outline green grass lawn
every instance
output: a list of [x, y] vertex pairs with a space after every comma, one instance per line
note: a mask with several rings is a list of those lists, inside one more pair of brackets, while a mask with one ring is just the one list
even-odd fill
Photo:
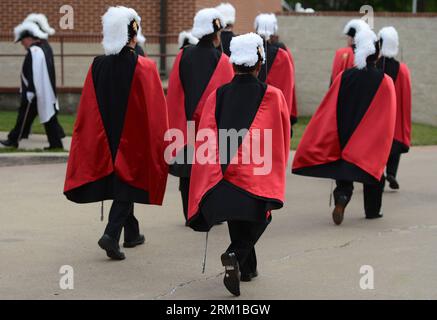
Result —
[[[417, 123], [412, 123], [412, 145], [416, 146], [437, 145], [437, 127], [429, 125]], [[310, 117], [300, 117], [298, 124], [294, 128], [294, 135], [292, 143], [292, 149], [296, 149], [297, 146], [310, 119]]]
[[[4, 131], [9, 132], [16, 122], [17, 112], [9, 111], [0, 111], [0, 131]], [[69, 115], [59, 114], [58, 119], [64, 129], [65, 133], [70, 136], [72, 135], [73, 127], [75, 119], [75, 115]], [[38, 118], [36, 118], [33, 124], [32, 129], [32, 133], [37, 134], [45, 134], [45, 131], [43, 125], [41, 125]]]
[[[437, 145], [437, 127], [423, 124], [413, 123], [413, 136], [412, 138], [414, 146], [427, 145]], [[16, 117], [16, 112], [6, 111], [0, 111], [0, 131], [9, 131], [15, 123]], [[294, 127], [294, 136], [292, 140], [292, 148], [295, 150], [303, 134], [304, 130], [310, 119], [310, 117], [300, 117], [298, 122]], [[71, 135], [72, 134], [75, 117], [74, 115], [67, 115], [61, 114], [58, 118], [67, 135]], [[39, 123], [38, 119], [36, 119], [32, 128], [32, 132], [36, 134], [45, 134], [44, 127]], [[0, 148], [0, 152], [7, 152], [8, 149]]]

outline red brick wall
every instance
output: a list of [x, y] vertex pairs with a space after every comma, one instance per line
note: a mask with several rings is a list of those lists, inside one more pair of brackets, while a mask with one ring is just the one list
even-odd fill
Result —
[[277, 13], [282, 11], [281, 0], [196, 0], [196, 11], [204, 7], [212, 7], [217, 5], [223, 2], [228, 2], [232, 4], [236, 9], [236, 17], [235, 32], [240, 34], [248, 32], [253, 31], [253, 23], [256, 16], [260, 13]]
[[0, 32], [9, 32], [31, 12], [40, 12], [46, 14], [49, 20], [50, 25], [59, 32], [59, 20], [63, 14], [59, 13], [59, 8], [67, 3], [72, 6], [74, 10], [74, 31], [65, 30], [65, 32], [86, 32], [97, 33], [101, 32], [101, 17], [105, 12], [108, 7], [122, 3], [125, 6], [135, 8], [143, 20], [142, 27], [145, 33], [159, 33], [159, 0], [130, 0], [118, 1], [96, 0], [43, 0], [0, 0], [0, 20], [1, 21]]
[[192, 28], [194, 13], [195, 15], [195, 0], [186, 1], [176, 0], [167, 0], [168, 4], [168, 12], [167, 21], [168, 33], [177, 34], [183, 30], [191, 29]]
[[[68, 4], [72, 6], [74, 10], [74, 30], [63, 30], [63, 32], [76, 33], [101, 33], [101, 17], [109, 6], [118, 5], [122, 5], [133, 8], [138, 12], [142, 19], [142, 27], [145, 33], [159, 33], [160, 19], [160, 0], [127, 0], [119, 1], [97, 0], [31, 0], [0, 0], [0, 33], [10, 33], [16, 25], [20, 23], [30, 12], [40, 12], [46, 14], [49, 20], [50, 25], [60, 32], [59, 20], [62, 15], [59, 10], [62, 5]], [[169, 14], [168, 18], [169, 32], [173, 33], [183, 28], [187, 28], [191, 27], [194, 10], [194, 0], [168, 0], [168, 6]]]
[[[142, 28], [146, 34], [159, 34], [160, 20], [160, 0], [127, 0], [119, 1], [95, 0], [0, 0], [0, 34], [11, 34], [14, 27], [22, 21], [29, 13], [40, 12], [47, 15], [50, 25], [59, 32], [68, 33], [101, 33], [101, 17], [110, 5], [122, 5], [134, 8], [142, 18]], [[182, 30], [191, 28], [195, 12], [201, 8], [214, 6], [224, 1], [218, 0], [168, 0], [168, 33], [175, 34]], [[240, 33], [251, 31], [254, 17], [261, 12], [277, 12], [281, 10], [281, 0], [230, 0], [237, 10], [237, 18], [236, 31]], [[74, 30], [60, 30], [59, 21], [63, 14], [59, 13], [60, 7], [66, 4], [71, 5], [74, 10]]]

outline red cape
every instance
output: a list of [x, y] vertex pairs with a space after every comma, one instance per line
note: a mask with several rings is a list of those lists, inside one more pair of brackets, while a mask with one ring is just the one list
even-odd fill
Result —
[[114, 173], [124, 182], [134, 187], [148, 192], [150, 204], [162, 204], [168, 173], [168, 167], [164, 159], [164, 150], [167, 145], [164, 141], [164, 135], [168, 128], [168, 122], [165, 98], [158, 72], [155, 64], [152, 60], [139, 56], [132, 81], [123, 130], [115, 161], [113, 162], [105, 130], [96, 97], [92, 74], [92, 68], [90, 68], [84, 85], [75, 124], [69, 157], [64, 190], [66, 192], [95, 181]]
[[[269, 85], [249, 130], [235, 156], [240, 159], [239, 163], [230, 163], [223, 176], [219, 159], [219, 154], [217, 137], [218, 133], [215, 115], [216, 105], [216, 92], [212, 93], [207, 100], [200, 123], [199, 130], [205, 128], [213, 130], [216, 134], [215, 141], [210, 141], [215, 152], [209, 155], [213, 163], [200, 164], [196, 161], [192, 166], [189, 199], [189, 220], [199, 213], [199, 205], [207, 192], [223, 179], [255, 196], [284, 202], [285, 194], [285, 180], [287, 163], [289, 154], [290, 138], [290, 124], [288, 107], [282, 93], [276, 88]], [[272, 165], [270, 173], [266, 175], [254, 175], [254, 169], [262, 167], [262, 165], [256, 165], [252, 161], [248, 164], [241, 164], [243, 148], [250, 148], [248, 136], [254, 137], [253, 131], [258, 128], [261, 132], [260, 142], [262, 154], [264, 150], [264, 129], [272, 129]], [[204, 142], [196, 142], [196, 150], [200, 145]]]
[[[183, 50], [181, 50], [175, 60], [173, 68], [169, 78], [169, 81], [167, 95], [167, 102], [169, 118], [169, 127], [181, 130], [184, 134], [185, 144], [187, 144], [187, 122], [185, 108], [185, 96], [179, 72], [180, 68], [180, 62], [183, 54]], [[214, 72], [197, 106], [193, 116], [197, 129], [198, 127], [200, 118], [206, 100], [211, 93], [219, 87], [231, 81], [234, 75], [233, 69], [228, 57], [224, 54], [222, 54]], [[182, 148], [185, 146], [177, 146], [176, 152]]]
[[289, 112], [291, 118], [297, 119], [297, 103], [295, 97], [295, 82], [293, 62], [290, 52], [281, 48], [279, 48], [275, 59], [269, 71], [267, 78], [266, 83], [280, 89], [282, 92], [286, 100]]
[[352, 68], [354, 65], [354, 57], [355, 59], [353, 48], [351, 47], [347, 47], [345, 48], [341, 48], [336, 51], [332, 67], [331, 82], [334, 82], [338, 75], [340, 74], [346, 70]]
[[293, 163], [293, 171], [300, 169], [334, 162], [341, 159], [353, 164], [369, 174], [379, 181], [383, 174], [390, 152], [393, 140], [396, 115], [396, 102], [395, 91], [392, 79], [387, 74], [384, 78], [371, 104], [343, 150], [341, 150], [337, 124], [337, 103], [342, 77], [338, 76], [308, 125], [296, 152]]
[[291, 61], [293, 68], [293, 75], [294, 81], [293, 92], [293, 96], [292, 109], [291, 107], [292, 113], [292, 117], [294, 117], [297, 121], [298, 109], [297, 104], [296, 85], [296, 75], [295, 77], [296, 72], [294, 60], [294, 58], [291, 52], [287, 46], [287, 52]]
[[397, 103], [397, 112], [395, 132], [394, 140], [398, 141], [404, 145], [408, 148], [411, 146], [411, 117], [412, 107], [411, 84], [411, 80], [410, 73], [407, 66], [403, 63], [401, 63], [398, 75], [395, 84]]

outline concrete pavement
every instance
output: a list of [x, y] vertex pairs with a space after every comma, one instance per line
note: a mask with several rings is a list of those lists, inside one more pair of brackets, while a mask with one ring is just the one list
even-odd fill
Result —
[[[226, 224], [216, 227], [210, 232], [206, 273], [200, 273], [206, 234], [194, 232], [183, 226], [180, 199], [175, 178], [169, 178], [164, 207], [136, 205], [135, 211], [147, 240], [146, 244], [134, 249], [124, 249], [127, 259], [121, 262], [109, 261], [97, 244], [105, 225], [100, 220], [100, 204], [78, 205], [68, 202], [62, 194], [65, 164], [53, 164], [13, 167], [0, 167], [0, 299], [214, 299], [231, 298], [222, 284], [223, 271], [218, 258], [229, 243]], [[386, 192], [384, 199], [384, 219], [369, 222], [363, 218], [362, 186], [358, 185], [342, 226], [337, 227], [332, 224], [328, 203], [331, 181], [288, 175], [287, 200], [285, 208], [275, 213], [271, 224], [257, 246], [259, 277], [249, 283], [241, 283], [242, 299], [437, 299], [437, 147], [416, 147], [402, 159], [399, 178], [402, 188], [400, 192]], [[59, 284], [61, 276], [59, 271], [64, 264], [74, 268], [74, 290], [61, 290]], [[361, 290], [360, 285], [360, 268], [364, 265], [371, 265], [374, 271], [374, 290]], [[105, 201], [106, 216], [111, 203]]]
[[[20, 142], [19, 149], [20, 152], [6, 152], [4, 153], [0, 152], [0, 167], [42, 164], [65, 163], [68, 158], [68, 152], [36, 152], [36, 150], [42, 150], [43, 148], [48, 146], [47, 138], [45, 135], [35, 134], [31, 134], [28, 139], [24, 139]], [[68, 151], [70, 149], [71, 141], [71, 137], [67, 137], [63, 139], [64, 149]], [[8, 132], [0, 132], [0, 140], [7, 139]], [[4, 148], [4, 146], [0, 144], [0, 149]]]
[[[19, 148], [22, 149], [27, 150], [42, 149], [48, 146], [48, 143], [46, 135], [40, 134], [31, 134], [28, 139], [24, 139], [20, 141]], [[64, 145], [64, 150], [69, 150], [70, 148], [71, 141], [71, 137], [67, 137], [62, 140]], [[0, 131], [0, 140], [8, 139], [7, 138], [8, 132], [4, 132]], [[1, 146], [0, 144], [0, 148], [3, 148], [2, 144]]]

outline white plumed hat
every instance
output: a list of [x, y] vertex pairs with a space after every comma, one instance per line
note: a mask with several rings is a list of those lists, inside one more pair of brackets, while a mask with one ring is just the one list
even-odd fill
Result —
[[205, 36], [213, 33], [224, 28], [225, 26], [225, 22], [223, 16], [217, 9], [213, 8], [207, 8], [201, 10], [197, 12], [194, 18], [193, 28], [191, 34], [198, 39], [200, 39]]
[[399, 51], [399, 36], [397, 31], [394, 27], [390, 26], [391, 27], [386, 27], [380, 30], [379, 35], [379, 39], [383, 40], [382, 41], [382, 46], [381, 50], [382, 56], [389, 58], [393, 58], [397, 56]]
[[235, 24], [236, 15], [236, 11], [233, 5], [229, 3], [221, 3], [221, 4], [216, 7], [216, 8], [222, 15], [223, 16], [225, 25], [231, 25]]
[[129, 39], [128, 29], [131, 22], [135, 20], [138, 26], [137, 37], [138, 42], [143, 43], [145, 40], [141, 33], [141, 29], [140, 25], [141, 21], [140, 17], [134, 9], [121, 6], [110, 7], [102, 17], [103, 31], [103, 39], [102, 43], [106, 55], [118, 54], [127, 43]]
[[146, 38], [145, 37], [142, 33], [141, 25], [139, 23], [139, 28], [137, 34], [137, 40], [141, 45], [145, 43], [146, 42]]
[[231, 56], [230, 57], [230, 62], [234, 64], [249, 67], [254, 67], [259, 60], [260, 55], [264, 64], [265, 62], [265, 54], [263, 44], [263, 39], [258, 35], [254, 33], [249, 33], [243, 35], [237, 36], [232, 39], [230, 45]]
[[181, 33], [180, 31], [178, 38], [178, 44], [180, 49], [184, 44], [187, 39], [188, 41], [188, 43], [192, 45], [195, 45], [200, 41], [192, 35], [191, 31], [182, 31]]
[[254, 26], [256, 33], [267, 39], [271, 36], [276, 34], [278, 30], [278, 25], [276, 16], [272, 13], [273, 14], [262, 14], [258, 15], [255, 19]]
[[14, 28], [14, 41], [16, 42], [20, 41], [23, 37], [29, 35], [36, 38], [43, 39], [48, 39], [48, 34], [42, 31], [37, 24], [31, 21], [24, 21], [24, 22], [20, 24]]
[[369, 28], [367, 29], [363, 29], [356, 34], [355, 39], [356, 50], [355, 51], [355, 64], [358, 69], [364, 69], [367, 65], [367, 58], [372, 55], [376, 53], [376, 44], [378, 39], [375, 33]]
[[51, 28], [48, 22], [48, 21], [47, 17], [43, 14], [39, 13], [31, 13], [23, 20], [26, 21], [31, 21], [37, 24], [41, 30], [51, 36], [55, 34], [55, 29]]
[[346, 35], [350, 35], [353, 37], [359, 32], [364, 29], [370, 29], [370, 27], [364, 20], [360, 19], [353, 19], [348, 22], [344, 28], [343, 33]]

